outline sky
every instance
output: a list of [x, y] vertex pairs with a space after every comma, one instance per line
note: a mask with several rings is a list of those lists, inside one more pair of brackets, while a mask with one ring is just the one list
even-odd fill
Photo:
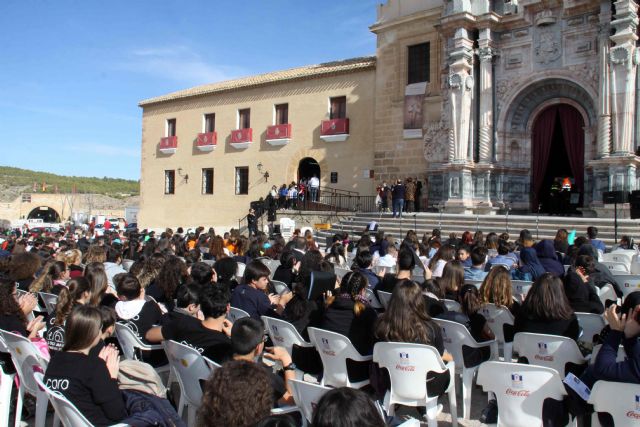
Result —
[[141, 111], [139, 101], [193, 86], [300, 66], [375, 54], [375, 37], [367, 28], [376, 21], [376, 5], [380, 0], [56, 0], [0, 0], [0, 164], [66, 175], [140, 179]]

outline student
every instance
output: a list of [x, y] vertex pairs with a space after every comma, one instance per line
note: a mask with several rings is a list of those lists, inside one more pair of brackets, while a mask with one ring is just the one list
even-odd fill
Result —
[[146, 342], [145, 335], [150, 328], [160, 322], [162, 316], [162, 312], [156, 302], [152, 301], [146, 301], [144, 289], [141, 288], [140, 283], [136, 277], [129, 273], [119, 275], [114, 278], [119, 301], [115, 306], [115, 309], [119, 319], [119, 323], [125, 324], [128, 327], [144, 342]]
[[291, 291], [281, 295], [272, 294], [268, 296], [265, 291], [269, 283], [270, 270], [263, 264], [259, 261], [253, 261], [246, 266], [244, 276], [244, 283], [236, 287], [233, 292], [231, 300], [231, 306], [244, 310], [254, 319], [260, 319], [260, 316], [265, 315], [275, 317], [279, 317], [287, 303], [292, 297]]
[[[293, 363], [291, 357], [283, 347], [265, 347], [265, 341], [264, 326], [262, 322], [251, 318], [242, 318], [237, 320], [233, 326], [231, 333], [231, 338], [234, 356], [234, 360], [240, 360], [255, 363], [259, 363], [269, 374], [273, 395], [273, 400], [274, 404], [293, 404], [293, 396], [290, 381], [295, 378], [295, 371], [296, 367]], [[283, 376], [277, 375], [273, 372], [272, 368], [261, 364], [261, 356], [273, 361], [280, 362], [282, 366]]]
[[30, 339], [37, 337], [37, 333], [45, 327], [42, 316], [37, 317], [31, 321], [27, 321], [26, 314], [31, 313], [37, 304], [37, 297], [32, 294], [27, 294], [19, 299], [17, 296], [17, 287], [15, 281], [3, 275], [0, 275], [0, 329], [19, 334]]
[[464, 269], [461, 262], [456, 260], [448, 261], [443, 269], [442, 276], [436, 279], [436, 281], [440, 288], [440, 292], [439, 297], [447, 299], [458, 300], [458, 294], [460, 289], [464, 283]]
[[472, 266], [464, 269], [464, 275], [463, 277], [465, 281], [469, 280], [478, 281], [484, 280], [484, 278], [488, 275], [484, 268], [484, 264], [486, 259], [486, 250], [484, 247], [476, 246], [471, 252], [470, 258]]
[[380, 412], [370, 397], [363, 391], [346, 387], [332, 389], [323, 395], [319, 401], [315, 409], [312, 424], [315, 427], [383, 427], [386, 425], [385, 420], [381, 417]]
[[570, 305], [575, 312], [582, 312], [600, 314], [604, 313], [604, 307], [599, 297], [595, 287], [589, 281], [589, 276], [595, 269], [594, 261], [592, 257], [587, 255], [579, 255], [576, 260], [575, 266], [569, 269], [564, 279], [564, 289]]
[[198, 295], [199, 308], [204, 318], [200, 320], [194, 316], [181, 315], [177, 316], [172, 320], [160, 327], [155, 327], [149, 330], [146, 335], [147, 340], [151, 342], [158, 342], [164, 340], [172, 340], [189, 346], [198, 350], [198, 352], [217, 363], [222, 363], [231, 357], [231, 344], [230, 337], [232, 324], [226, 318], [229, 308], [229, 293], [224, 289], [217, 286], [203, 286]]
[[565, 275], [564, 265], [558, 259], [552, 240], [544, 239], [537, 243], [535, 246], [536, 253], [541, 264], [544, 268], [546, 272], [549, 272], [561, 278]]
[[486, 264], [485, 270], [488, 271], [492, 268], [493, 265], [504, 265], [507, 269], [511, 270], [514, 266], [514, 259], [508, 255], [509, 251], [509, 248], [506, 242], [502, 241], [497, 241], [497, 255], [489, 259]]
[[587, 234], [589, 241], [589, 243], [599, 251], [603, 253], [606, 251], [606, 247], [605, 243], [601, 240], [597, 239], [598, 234], [598, 230], [596, 226], [591, 226], [587, 228]]
[[55, 353], [48, 365], [44, 380], [47, 387], [64, 395], [88, 420], [91, 424], [99, 426], [106, 426], [119, 423], [128, 416], [122, 394], [118, 388], [117, 377], [119, 369], [119, 355], [113, 347], [105, 347], [98, 357], [89, 357], [89, 351], [100, 341], [102, 318], [100, 312], [97, 308], [86, 306], [77, 306], [69, 316], [66, 323], [65, 344], [61, 351]]
[[373, 258], [371, 252], [368, 250], [361, 250], [356, 256], [354, 263], [355, 266], [354, 271], [359, 272], [366, 277], [368, 284], [369, 288], [373, 289], [377, 287], [380, 281], [380, 279], [371, 269]]
[[456, 259], [462, 262], [465, 269], [471, 267], [472, 265], [472, 260], [470, 256], [471, 249], [470, 248], [467, 244], [461, 244], [457, 250], [456, 255]]
[[398, 270], [396, 274], [390, 273], [385, 274], [379, 284], [375, 289], [376, 292], [380, 291], [392, 293], [397, 283], [402, 280], [407, 279], [411, 279], [412, 273], [415, 266], [415, 259], [410, 249], [402, 248], [397, 259], [397, 266]]
[[273, 406], [273, 395], [268, 372], [255, 363], [242, 360], [226, 362], [222, 367], [216, 369], [204, 385], [202, 403], [198, 410], [198, 417], [197, 426], [202, 427], [234, 426], [243, 427], [253, 426], [262, 419], [268, 417]]
[[509, 309], [511, 313], [515, 316], [518, 312], [520, 308], [520, 303], [514, 300], [510, 273], [503, 267], [499, 266], [492, 269], [485, 278], [480, 288], [480, 294], [484, 304], [490, 303], [500, 307], [505, 307]]
[[83, 277], [69, 280], [68, 286], [62, 290], [59, 296], [54, 315], [50, 317], [47, 323], [48, 327], [44, 337], [51, 353], [62, 350], [65, 340], [65, 323], [68, 316], [74, 307], [78, 305], [86, 305], [91, 299], [91, 290], [89, 281]]

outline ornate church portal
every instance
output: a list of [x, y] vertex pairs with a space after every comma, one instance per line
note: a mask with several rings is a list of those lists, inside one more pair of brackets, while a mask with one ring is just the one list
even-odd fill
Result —
[[[579, 205], [584, 187], [584, 122], [581, 114], [577, 109], [567, 104], [559, 104], [544, 108], [535, 118], [532, 133], [532, 163], [531, 167], [532, 177], [531, 183], [532, 207], [534, 213], [539, 207], [543, 212], [554, 213], [567, 212], [573, 206]], [[572, 188], [566, 188], [570, 182]]]

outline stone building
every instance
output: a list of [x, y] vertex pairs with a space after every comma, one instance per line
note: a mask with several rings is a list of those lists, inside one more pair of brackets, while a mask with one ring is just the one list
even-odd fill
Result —
[[[571, 203], [588, 215], [607, 215], [601, 194], [607, 190], [640, 190], [635, 152], [640, 139], [636, 121], [640, 108], [637, 41], [638, 7], [633, 1], [558, 0], [388, 0], [378, 7], [377, 21], [369, 28], [377, 37], [376, 56], [313, 66], [199, 87], [143, 101], [142, 172], [140, 222], [146, 226], [217, 224], [230, 225], [245, 213], [249, 201], [265, 195], [271, 184], [298, 180], [304, 161], [317, 163], [322, 184], [371, 196], [377, 182], [414, 176], [427, 182], [422, 206], [464, 213], [491, 213], [506, 207], [528, 212], [549, 208], [551, 185], [560, 177], [572, 184]], [[351, 130], [339, 129], [346, 122], [332, 122], [336, 98], [344, 99]], [[205, 193], [207, 169], [215, 169], [215, 189]], [[246, 172], [246, 191], [238, 192], [238, 167]], [[275, 129], [289, 135], [281, 145], [273, 142]], [[289, 117], [283, 122], [277, 110], [285, 104]], [[216, 219], [202, 212], [201, 207], [215, 209]], [[216, 144], [200, 141], [208, 131]], [[206, 119], [215, 113], [215, 126], [210, 128]], [[251, 123], [242, 123], [251, 108]]]

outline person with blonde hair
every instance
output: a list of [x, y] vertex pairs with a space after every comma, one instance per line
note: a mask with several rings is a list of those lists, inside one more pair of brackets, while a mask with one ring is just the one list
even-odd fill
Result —
[[512, 285], [510, 272], [504, 266], [496, 266], [489, 271], [480, 288], [480, 293], [483, 303], [489, 303], [508, 308], [515, 317], [519, 309], [520, 305], [513, 297]]
[[83, 272], [82, 261], [82, 252], [78, 249], [70, 249], [59, 253], [56, 258], [57, 260], [65, 262], [66, 265], [69, 270], [69, 274], [70, 278], [74, 278], [82, 276]]

